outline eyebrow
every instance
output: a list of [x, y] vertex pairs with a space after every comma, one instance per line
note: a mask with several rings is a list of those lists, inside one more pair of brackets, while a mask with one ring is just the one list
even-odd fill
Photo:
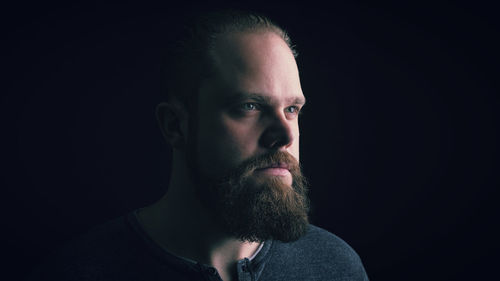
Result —
[[[228, 102], [225, 104], [231, 104], [242, 101], [248, 99], [254, 100], [258, 102], [270, 104], [271, 104], [272, 99], [267, 96], [257, 93], [236, 92], [229, 96], [224, 99]], [[286, 102], [288, 104], [292, 104], [305, 105], [306, 101], [305, 97], [301, 96], [296, 96], [298, 97], [292, 97], [287, 99]]]

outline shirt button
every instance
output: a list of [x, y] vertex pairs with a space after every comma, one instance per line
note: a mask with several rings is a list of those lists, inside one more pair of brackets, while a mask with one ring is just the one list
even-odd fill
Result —
[[216, 269], [211, 267], [209, 268], [208, 268], [207, 272], [211, 275], [216, 275], [217, 273]]

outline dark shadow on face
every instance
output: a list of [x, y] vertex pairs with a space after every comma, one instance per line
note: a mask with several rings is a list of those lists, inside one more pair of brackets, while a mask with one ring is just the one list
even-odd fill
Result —
[[[274, 239], [286, 242], [298, 240], [306, 232], [308, 225], [308, 216], [309, 204], [307, 196], [307, 182], [301, 171], [298, 161], [287, 152], [275, 151], [267, 154], [257, 156], [247, 160], [231, 171], [217, 179], [209, 178], [199, 170], [194, 157], [189, 157], [191, 169], [195, 177], [197, 192], [200, 201], [212, 214], [216, 223], [229, 234], [242, 240], [254, 242]], [[282, 176], [272, 176], [259, 174], [256, 170], [278, 164], [287, 165], [293, 180], [292, 186], [288, 185]]]

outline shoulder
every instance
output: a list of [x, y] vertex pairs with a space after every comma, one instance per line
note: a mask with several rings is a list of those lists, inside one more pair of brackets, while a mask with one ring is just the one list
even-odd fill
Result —
[[103, 280], [106, 275], [118, 268], [130, 263], [130, 259], [136, 259], [140, 253], [139, 248], [140, 241], [128, 224], [125, 217], [120, 217], [94, 227], [84, 233], [65, 243], [39, 264], [30, 277], [30, 280]]
[[350, 262], [359, 262], [359, 257], [357, 254], [344, 240], [322, 228], [310, 224], [307, 234], [296, 241], [288, 243], [284, 243], [277, 241], [275, 242], [277, 249], [287, 252], [287, 256], [292, 257], [309, 257], [313, 260], [328, 260]]
[[125, 217], [120, 217], [93, 227], [84, 233], [65, 243], [57, 253], [57, 255], [69, 257], [68, 256], [82, 257], [91, 256], [93, 257], [100, 256], [104, 257], [111, 253], [119, 254], [120, 250], [124, 244], [130, 244], [131, 240], [136, 239], [127, 223]]
[[271, 264], [277, 264], [282, 268], [287, 268], [287, 271], [294, 272], [295, 276], [288, 276], [289, 280], [299, 280], [304, 277], [308, 280], [368, 280], [367, 276], [359, 256], [344, 240], [326, 230], [311, 224], [307, 233], [297, 241], [286, 243], [275, 241]]
[[359, 258], [357, 254], [350, 245], [349, 245], [343, 240], [329, 231], [313, 225], [310, 225], [307, 234], [291, 246], [295, 247], [300, 248], [302, 252], [306, 251], [311, 253], [317, 256], [319, 255], [330, 258], [340, 258], [355, 261]]

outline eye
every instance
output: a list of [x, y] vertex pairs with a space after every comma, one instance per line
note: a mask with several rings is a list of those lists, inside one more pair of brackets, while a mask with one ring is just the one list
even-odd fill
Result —
[[258, 105], [255, 103], [244, 103], [243, 105], [242, 103], [241, 109], [245, 110], [246, 111], [253, 111], [258, 109]]
[[295, 114], [299, 113], [300, 109], [298, 106], [291, 106], [286, 108], [286, 112], [289, 113]]

